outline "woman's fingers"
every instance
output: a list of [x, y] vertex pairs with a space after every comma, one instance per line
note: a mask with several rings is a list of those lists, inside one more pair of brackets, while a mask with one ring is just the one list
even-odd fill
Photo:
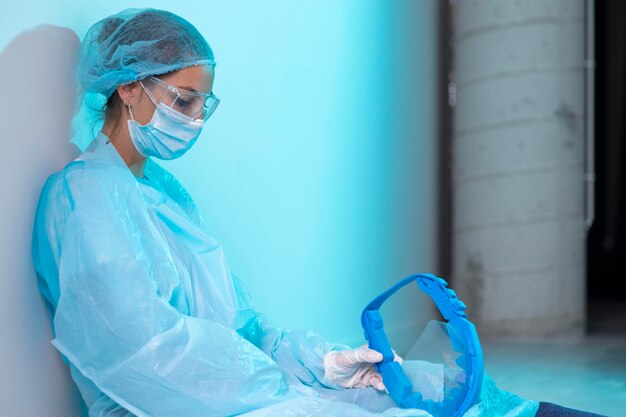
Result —
[[381, 391], [385, 390], [385, 386], [382, 380], [382, 378], [380, 374], [377, 374], [373, 376], [371, 385], [378, 390]]
[[377, 363], [383, 361], [383, 355], [379, 352], [375, 350], [371, 349], [367, 347], [369, 345], [365, 344], [357, 348], [351, 350], [350, 355], [353, 359], [355, 364], [358, 363]]
[[384, 384], [382, 380], [382, 376], [372, 367], [367, 371], [362, 380], [362, 387], [366, 387], [371, 386], [378, 390], [385, 390]]

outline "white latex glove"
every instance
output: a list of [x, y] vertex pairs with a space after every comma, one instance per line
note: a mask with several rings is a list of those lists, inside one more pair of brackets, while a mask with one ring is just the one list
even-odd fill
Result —
[[[381, 375], [375, 370], [373, 364], [383, 361], [383, 355], [379, 352], [368, 348], [366, 344], [357, 348], [339, 351], [332, 351], [327, 354], [324, 359], [325, 379], [336, 385], [346, 388], [361, 388], [371, 386], [379, 390], [385, 390]], [[402, 359], [394, 353], [394, 359], [402, 364]]]

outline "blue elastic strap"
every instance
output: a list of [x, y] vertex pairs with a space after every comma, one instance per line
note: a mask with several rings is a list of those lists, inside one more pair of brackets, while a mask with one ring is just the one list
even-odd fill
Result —
[[407, 408], [419, 408], [422, 400], [421, 394], [412, 392], [412, 384], [399, 363], [394, 361], [394, 355], [384, 331], [384, 325], [379, 309], [386, 300], [401, 288], [415, 281], [421, 290], [430, 296], [437, 306], [442, 315], [448, 322], [467, 342], [469, 359], [467, 373], [468, 378], [466, 394], [462, 402], [451, 417], [458, 417], [463, 415], [479, 398], [483, 374], [483, 354], [475, 327], [467, 318], [465, 311], [466, 305], [458, 298], [454, 290], [449, 289], [446, 281], [431, 274], [416, 274], [403, 279], [370, 302], [365, 308], [361, 316], [361, 323], [370, 348], [382, 353], [384, 359], [379, 363], [375, 364], [376, 368], [382, 375], [384, 384], [391, 396], [400, 407]]

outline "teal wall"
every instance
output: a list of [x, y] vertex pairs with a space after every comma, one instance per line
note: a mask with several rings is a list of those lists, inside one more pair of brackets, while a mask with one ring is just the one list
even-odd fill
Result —
[[[363, 343], [358, 316], [366, 303], [390, 283], [414, 272], [435, 270], [436, 242], [436, 61], [436, 1], [359, 1], [264, 2], [265, 7], [243, 7], [243, 2], [212, 4], [206, 22], [180, 8], [182, 16], [191, 16], [212, 45], [218, 62], [214, 90], [223, 100], [195, 147], [181, 159], [164, 164], [180, 178], [197, 201], [213, 235], [224, 245], [233, 272], [248, 283], [258, 309], [271, 315], [280, 325], [315, 329], [328, 338], [353, 345]], [[429, 310], [404, 305], [403, 311], [414, 310], [410, 317], [424, 318]]]

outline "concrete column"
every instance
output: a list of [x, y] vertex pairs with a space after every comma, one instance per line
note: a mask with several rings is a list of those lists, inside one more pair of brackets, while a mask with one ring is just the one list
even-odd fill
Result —
[[583, 216], [584, 98], [584, 0], [579, 0], [459, 0], [453, 8], [456, 103], [454, 114], [452, 191], [453, 195], [453, 276], [455, 288], [470, 307], [469, 314], [477, 324], [481, 335], [529, 337], [581, 333], [584, 327], [585, 299], [585, 232]]

